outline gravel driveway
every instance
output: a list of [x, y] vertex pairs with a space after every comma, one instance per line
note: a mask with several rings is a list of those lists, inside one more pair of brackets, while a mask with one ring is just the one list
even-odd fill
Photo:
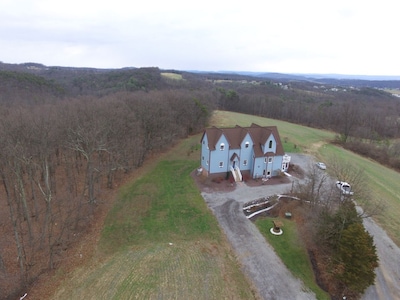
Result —
[[[290, 190], [292, 183], [251, 187], [239, 182], [235, 190], [228, 192], [202, 192], [203, 197], [214, 214], [232, 246], [242, 266], [243, 271], [253, 283], [259, 294], [264, 299], [316, 299], [314, 293], [307, 291], [302, 282], [293, 276], [284, 265], [272, 248], [251, 221], [247, 219], [243, 213], [242, 207], [245, 202], [276, 194], [284, 193]], [[369, 218], [364, 220], [365, 227], [374, 238], [378, 253], [380, 266], [376, 269], [376, 284], [370, 287], [363, 296], [362, 300], [383, 299], [387, 300], [399, 299], [400, 291], [399, 287], [400, 277], [400, 249], [395, 245], [381, 228]], [[292, 154], [292, 162], [306, 171], [313, 162], [313, 157], [302, 154]], [[299, 180], [293, 177], [292, 180]]]
[[[284, 265], [273, 249], [266, 241], [255, 225], [245, 217], [242, 208], [243, 203], [263, 197], [285, 192], [291, 188], [291, 183], [276, 185], [269, 185], [254, 187], [248, 187], [243, 183], [239, 183], [234, 191], [227, 193], [220, 192], [212, 193], [203, 192], [202, 195], [205, 200], [216, 216], [221, 227], [225, 233], [237, 256], [242, 265], [243, 271], [253, 283], [262, 298], [270, 300], [273, 299], [316, 299], [314, 294], [310, 292], [306, 292], [302, 282], [293, 276]], [[295, 163], [294, 158], [291, 160]]]
[[369, 287], [366, 291], [361, 300], [377, 300], [375, 299], [393, 300], [400, 299], [400, 249], [388, 236], [385, 231], [378, 226], [371, 218], [366, 218], [363, 222], [364, 226], [369, 233], [374, 237], [374, 241], [379, 259], [379, 265], [375, 272], [376, 274], [375, 285]]

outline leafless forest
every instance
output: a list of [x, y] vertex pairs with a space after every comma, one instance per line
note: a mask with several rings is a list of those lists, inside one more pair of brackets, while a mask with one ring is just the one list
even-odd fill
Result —
[[301, 82], [277, 82], [268, 79], [229, 75], [182, 73], [183, 80], [164, 79], [157, 68], [111, 71], [46, 68], [41, 71], [25, 71], [18, 67], [0, 64], [0, 201], [0, 298], [15, 298], [22, 288], [30, 284], [42, 273], [55, 268], [63, 258], [63, 254], [90, 226], [96, 209], [107, 201], [106, 192], [133, 170], [141, 166], [148, 156], [159, 153], [178, 140], [199, 132], [207, 125], [208, 118], [215, 108], [234, 111], [279, 119], [314, 127], [333, 130], [338, 133], [338, 141], [346, 145], [355, 145], [355, 150], [400, 170], [400, 144], [394, 140], [400, 136], [400, 99], [373, 88], [348, 88], [334, 91], [320, 84]]
[[147, 155], [159, 152], [176, 141], [200, 130], [205, 126], [210, 110], [208, 103], [213, 96], [203, 92], [172, 91], [154, 92], [117, 93], [101, 98], [90, 96], [43, 104], [1, 106], [0, 111], [0, 164], [1, 183], [0, 192], [0, 202], [2, 209], [0, 215], [0, 288], [2, 297], [10, 295], [27, 285], [43, 272], [55, 268], [63, 256], [64, 251], [85, 232], [91, 221], [97, 207], [107, 201], [105, 190], [113, 188], [114, 184], [132, 170], [141, 166]]

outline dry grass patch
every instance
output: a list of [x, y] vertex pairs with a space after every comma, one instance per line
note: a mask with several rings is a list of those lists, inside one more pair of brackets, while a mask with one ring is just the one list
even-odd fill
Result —
[[146, 245], [132, 248], [114, 255], [99, 265], [89, 269], [80, 269], [74, 272], [68, 282], [68, 286], [64, 286], [54, 295], [54, 299], [194, 299], [250, 299], [254, 299], [251, 288], [247, 285], [246, 280], [236, 280], [243, 277], [238, 266], [232, 255], [227, 254], [226, 247], [211, 241], [181, 241], [177, 243], [153, 243]]

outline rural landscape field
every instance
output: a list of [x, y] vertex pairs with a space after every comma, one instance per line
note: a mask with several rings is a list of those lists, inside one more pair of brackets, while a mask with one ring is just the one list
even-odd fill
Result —
[[[199, 165], [199, 142], [201, 135], [196, 135], [180, 142], [166, 153], [146, 167], [145, 171], [120, 188], [113, 206], [106, 218], [100, 234], [98, 243], [89, 257], [75, 258], [80, 261], [72, 272], [65, 272], [62, 267], [49, 282], [54, 288], [48, 299], [235, 299], [255, 299], [259, 297], [251, 286], [251, 281], [242, 274], [238, 261], [219, 228], [215, 218], [204, 202], [190, 175]], [[215, 111], [210, 125], [227, 126], [239, 125], [246, 126], [252, 123], [263, 125], [277, 125], [282, 139], [286, 138], [284, 145], [286, 151], [299, 151], [315, 155], [321, 160], [328, 159], [334, 155], [363, 167], [368, 174], [370, 189], [379, 200], [383, 197], [388, 208], [382, 215], [377, 216], [377, 220], [398, 244], [400, 237], [398, 233], [400, 204], [395, 191], [396, 185], [400, 178], [399, 174], [368, 160], [330, 144], [335, 135], [331, 132], [314, 129], [275, 120], [224, 111]], [[319, 299], [325, 299], [322, 293]], [[33, 291], [37, 296], [40, 291]]]
[[[249, 233], [263, 234], [261, 245], [239, 252], [220, 216], [204, 193], [210, 188], [216, 199], [219, 191], [230, 191], [237, 211], [242, 197], [253, 197], [251, 190], [241, 196], [241, 185], [232, 185], [221, 177], [218, 184], [211, 178], [192, 176], [200, 165], [200, 142], [204, 128], [211, 126], [225, 127], [258, 125], [277, 126], [285, 152], [292, 154], [291, 170], [297, 181], [279, 175], [275, 182], [291, 182], [300, 199], [335, 200], [338, 205], [340, 196], [332, 181], [345, 179], [353, 185], [356, 200], [399, 246], [399, 202], [397, 189], [400, 167], [400, 128], [398, 120], [400, 101], [382, 88], [397, 87], [397, 81], [378, 82], [297, 77], [275, 74], [234, 74], [191, 72], [150, 68], [97, 69], [52, 67], [31, 63], [17, 65], [0, 63], [0, 124], [1, 206], [8, 208], [0, 211], [0, 288], [9, 300], [28, 294], [33, 299], [126, 298], [192, 298], [193, 294], [202, 299], [247, 299], [265, 297], [269, 283], [255, 281], [256, 274], [247, 272], [244, 260], [256, 248], [267, 252], [253, 257], [267, 257], [271, 252], [267, 241], [269, 219], [240, 223], [252, 228]], [[323, 278], [317, 269], [325, 270], [328, 278], [330, 266], [317, 266], [322, 262], [330, 262], [310, 244], [299, 246], [307, 234], [314, 237], [331, 236], [302, 230], [301, 213], [292, 219], [283, 221], [287, 230], [280, 243], [269, 242], [275, 249], [273, 260], [283, 275], [300, 279], [304, 287], [289, 292], [313, 293], [319, 299], [342, 294], [350, 282], [339, 281], [329, 287], [315, 280]], [[304, 191], [310, 186], [311, 170], [316, 161], [325, 162], [328, 167], [324, 174], [332, 180], [321, 198]], [[229, 212], [231, 224], [238, 224], [246, 216]], [[368, 280], [373, 280], [376, 257], [372, 254]], [[308, 210], [303, 218], [308, 220], [323, 214]], [[388, 270], [380, 270], [379, 281], [391, 283], [391, 278], [382, 279]], [[367, 283], [356, 293], [361, 294], [371, 281], [355, 280]], [[347, 167], [347, 175], [338, 171], [340, 165]], [[351, 172], [361, 175], [358, 181], [351, 177]], [[369, 250], [375, 250], [371, 241], [367, 240]], [[275, 285], [275, 292], [286, 290]], [[389, 251], [391, 243], [382, 241]], [[283, 184], [274, 193], [282, 193]]]

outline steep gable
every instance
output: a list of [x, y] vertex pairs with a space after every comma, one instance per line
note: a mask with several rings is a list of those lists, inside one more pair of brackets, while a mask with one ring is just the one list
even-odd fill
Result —
[[233, 128], [226, 128], [222, 129], [226, 137], [229, 142], [230, 149], [239, 149], [241, 148], [241, 144], [247, 133], [246, 129], [239, 126], [237, 126]]
[[241, 127], [237, 125], [232, 128], [219, 128], [215, 127], [207, 128], [204, 133], [202, 139], [203, 140], [205, 133], [207, 136], [209, 150], [216, 150], [216, 144], [219, 140], [222, 135], [225, 136], [229, 144], [229, 149], [241, 149], [241, 144], [248, 133], [253, 141], [254, 153], [256, 157], [264, 156], [264, 152], [262, 148], [266, 143], [272, 134], [276, 143], [276, 150], [275, 155], [283, 155], [284, 153], [283, 147], [280, 138], [277, 127], [275, 126], [262, 126], [252, 123], [250, 127]]
[[273, 135], [275, 138], [277, 144], [276, 145], [276, 155], [284, 155], [285, 153], [280, 137], [278, 130], [276, 126], [269, 126], [270, 130], [271, 130]]
[[202, 142], [204, 138], [204, 135], [207, 135], [208, 147], [211, 150], [215, 150], [217, 141], [219, 140], [222, 134], [222, 130], [216, 127], [210, 127], [212, 128], [207, 128], [203, 134], [201, 141]]

